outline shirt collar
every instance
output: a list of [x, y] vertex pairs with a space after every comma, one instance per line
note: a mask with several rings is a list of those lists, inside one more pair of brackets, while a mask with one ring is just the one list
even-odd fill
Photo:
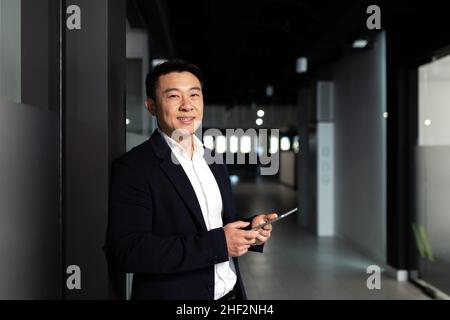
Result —
[[[188, 159], [189, 160], [187, 156], [187, 151], [181, 147], [182, 146], [173, 139], [166, 134], [158, 127], [157, 129], [159, 132], [171, 149], [171, 150], [176, 152], [180, 155]], [[199, 140], [195, 134], [193, 135], [194, 141], [194, 156], [196, 155], [202, 157], [204, 156], [204, 148], [203, 143]]]

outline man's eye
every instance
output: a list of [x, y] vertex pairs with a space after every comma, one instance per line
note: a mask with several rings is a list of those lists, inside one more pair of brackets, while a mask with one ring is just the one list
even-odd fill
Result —
[[199, 97], [200, 95], [196, 93], [190, 95], [193, 97]]
[[177, 98], [180, 96], [176, 95], [170, 95], [169, 98]]

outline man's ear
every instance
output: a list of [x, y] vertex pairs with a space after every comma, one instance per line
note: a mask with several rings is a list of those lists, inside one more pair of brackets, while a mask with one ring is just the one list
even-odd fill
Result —
[[152, 116], [156, 116], [156, 105], [154, 100], [150, 98], [149, 98], [145, 100], [145, 105], [147, 109], [151, 114]]

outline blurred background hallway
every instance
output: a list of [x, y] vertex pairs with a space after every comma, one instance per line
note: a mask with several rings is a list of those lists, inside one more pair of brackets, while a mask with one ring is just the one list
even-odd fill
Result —
[[[383, 273], [381, 290], [367, 290], [366, 283], [367, 278], [366, 267], [375, 263], [352, 248], [339, 238], [335, 237], [324, 237], [318, 238], [307, 230], [296, 226], [296, 216], [290, 216], [284, 221], [274, 225], [273, 237], [262, 254], [251, 253], [243, 257], [240, 262], [244, 280], [247, 284], [247, 292], [249, 299], [260, 300], [300, 300], [329, 299], [360, 299], [367, 300], [378, 299], [401, 300], [418, 299], [430, 299], [416, 287], [408, 282], [398, 282]], [[254, 214], [262, 212], [271, 207], [278, 209], [280, 213], [285, 212], [296, 205], [296, 193], [287, 186], [281, 185], [272, 179], [259, 179], [255, 181], [245, 179], [233, 185], [233, 190], [236, 195], [237, 206], [238, 212]]]

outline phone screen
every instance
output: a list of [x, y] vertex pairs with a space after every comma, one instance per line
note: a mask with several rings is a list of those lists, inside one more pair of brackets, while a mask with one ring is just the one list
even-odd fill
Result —
[[253, 231], [257, 230], [264, 227], [265, 226], [269, 224], [272, 224], [276, 222], [285, 218], [291, 214], [299, 210], [297, 209], [299, 208], [295, 208], [295, 209], [289, 211], [277, 217], [277, 218], [266, 222], [252, 228]]

